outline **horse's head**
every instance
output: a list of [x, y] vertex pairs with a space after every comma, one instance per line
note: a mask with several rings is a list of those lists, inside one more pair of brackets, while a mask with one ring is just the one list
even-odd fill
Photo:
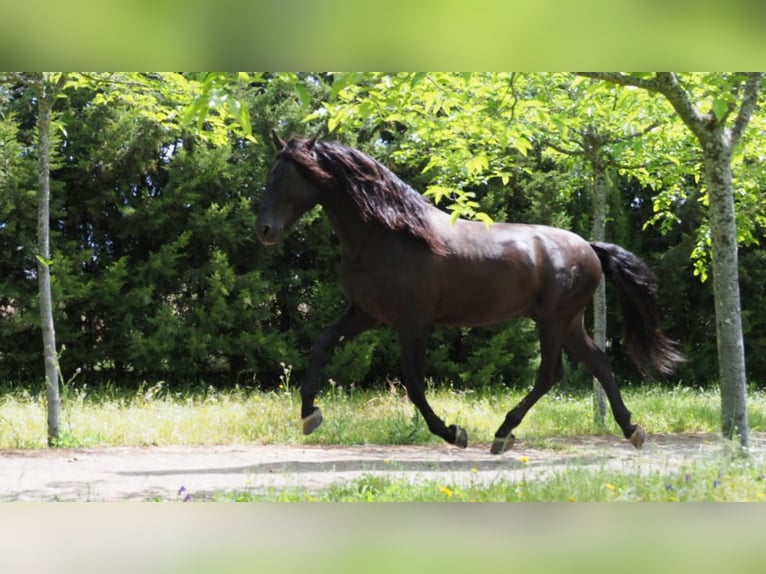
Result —
[[318, 203], [320, 196], [320, 186], [318, 181], [313, 181], [307, 169], [301, 169], [302, 158], [313, 157], [314, 140], [293, 140], [286, 142], [272, 131], [272, 138], [279, 154], [275, 163], [270, 172], [258, 212], [257, 236], [264, 245], [272, 245], [280, 242], [286, 231], [305, 213]]

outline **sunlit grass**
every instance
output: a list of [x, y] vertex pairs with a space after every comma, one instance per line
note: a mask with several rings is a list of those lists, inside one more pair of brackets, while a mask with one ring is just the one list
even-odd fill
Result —
[[[176, 392], [159, 384], [131, 393], [113, 389], [93, 391], [87, 389], [65, 392], [61, 415], [61, 446], [113, 446], [255, 444], [415, 444], [441, 441], [430, 434], [399, 384], [377, 390], [344, 389], [328, 387], [320, 394], [318, 402], [324, 412], [324, 424], [309, 437], [302, 436], [299, 415], [300, 399], [297, 390], [285, 387], [272, 392], [200, 389]], [[720, 398], [717, 391], [643, 386], [625, 389], [622, 394], [635, 419], [651, 433], [718, 432], [720, 428]], [[500, 389], [477, 392], [459, 391], [446, 387], [432, 386], [428, 395], [433, 408], [449, 422], [466, 427], [472, 444], [488, 443], [505, 415], [523, 396], [523, 392]], [[531, 443], [553, 437], [607, 433], [622, 436], [609, 412], [606, 427], [602, 432], [593, 421], [590, 393], [558, 394], [555, 389], [531, 410], [515, 434]], [[46, 446], [46, 414], [44, 394], [11, 390], [0, 395], [0, 448], [39, 448]], [[766, 430], [766, 392], [754, 391], [749, 394], [749, 413], [751, 429]]]
[[499, 479], [488, 484], [479, 480], [459, 484], [446, 481], [416, 480], [369, 474], [352, 481], [336, 484], [317, 492], [297, 487], [286, 489], [272, 489], [266, 492], [243, 492], [221, 493], [214, 498], [219, 501], [341, 502], [628, 502], [756, 501], [766, 501], [766, 464], [762, 461], [719, 452], [715, 457], [664, 470], [642, 471], [640, 462], [634, 461], [620, 470], [603, 468], [595, 469], [572, 463], [543, 477], [536, 476], [519, 480]]

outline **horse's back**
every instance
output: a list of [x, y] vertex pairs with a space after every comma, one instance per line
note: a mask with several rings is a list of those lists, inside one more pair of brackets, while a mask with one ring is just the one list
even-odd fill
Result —
[[440, 289], [439, 322], [445, 324], [490, 324], [519, 315], [538, 316], [549, 312], [561, 305], [579, 306], [591, 297], [601, 277], [600, 262], [588, 242], [578, 235], [569, 231], [547, 226], [510, 223], [497, 223], [488, 227], [482, 223], [458, 221], [450, 235], [452, 254], [440, 259]]

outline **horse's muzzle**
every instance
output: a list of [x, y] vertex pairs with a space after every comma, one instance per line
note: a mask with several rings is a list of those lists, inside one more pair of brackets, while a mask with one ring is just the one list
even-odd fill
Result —
[[277, 244], [281, 239], [283, 234], [282, 227], [264, 222], [262, 223], [258, 223], [257, 228], [257, 235], [262, 244], [268, 246]]

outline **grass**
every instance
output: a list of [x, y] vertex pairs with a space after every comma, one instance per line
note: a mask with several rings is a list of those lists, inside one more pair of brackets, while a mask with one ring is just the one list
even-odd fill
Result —
[[[176, 392], [160, 383], [129, 393], [112, 388], [94, 391], [84, 388], [67, 391], [62, 401], [60, 446], [76, 447], [111, 446], [254, 444], [302, 444], [325, 445], [376, 444], [419, 444], [441, 441], [431, 435], [399, 385], [391, 385], [388, 390], [367, 391], [330, 387], [318, 397], [325, 419], [320, 430], [305, 438], [300, 431], [298, 391], [287, 386], [272, 392], [262, 392], [239, 389], [224, 391], [201, 389]], [[696, 390], [680, 387], [672, 389], [645, 386], [625, 389], [623, 393], [626, 404], [650, 433], [715, 432], [720, 429], [719, 396], [717, 390]], [[437, 387], [429, 391], [430, 403], [449, 423], [457, 423], [467, 429], [470, 443], [488, 444], [505, 414], [522, 396], [522, 392], [502, 390], [471, 392]], [[516, 432], [530, 444], [546, 446], [549, 437], [600, 434], [592, 419], [590, 394], [557, 394], [553, 392], [541, 400], [530, 412]], [[44, 395], [11, 389], [0, 395], [0, 448], [42, 448], [46, 446], [46, 412]], [[753, 390], [749, 396], [750, 426], [755, 431], [766, 430], [766, 392]], [[621, 435], [609, 414], [604, 432]]]
[[346, 483], [336, 484], [319, 492], [296, 488], [259, 493], [247, 492], [220, 493], [214, 500], [221, 501], [257, 502], [268, 501], [294, 502], [640, 502], [761, 501], [766, 501], [765, 463], [746, 459], [735, 461], [725, 456], [664, 471], [641, 472], [639, 466], [619, 471], [604, 469], [598, 470], [570, 465], [546, 478], [523, 479], [519, 481], [496, 480], [488, 484], [480, 481], [456, 484], [445, 481], [413, 481], [370, 474]]

